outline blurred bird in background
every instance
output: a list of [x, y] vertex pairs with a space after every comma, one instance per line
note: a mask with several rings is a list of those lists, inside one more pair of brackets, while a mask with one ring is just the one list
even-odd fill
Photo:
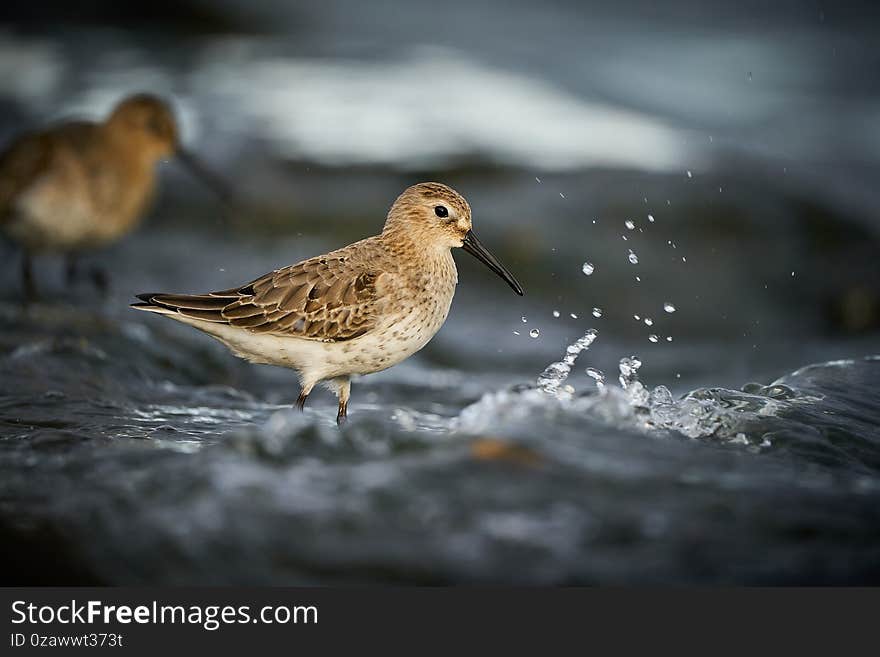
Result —
[[[26, 299], [37, 296], [31, 261], [36, 254], [64, 254], [67, 258], [67, 282], [72, 284], [77, 277], [76, 259], [81, 253], [99, 249], [121, 238], [136, 227], [144, 215], [156, 187], [156, 164], [173, 155], [223, 199], [229, 198], [227, 186], [180, 145], [178, 127], [172, 110], [166, 101], [150, 94], [141, 93], [124, 98], [103, 122], [71, 121], [19, 136], [0, 154], [0, 230], [23, 250], [21, 277]], [[105, 291], [108, 283], [106, 274], [98, 268], [90, 268], [90, 276], [100, 291]]]

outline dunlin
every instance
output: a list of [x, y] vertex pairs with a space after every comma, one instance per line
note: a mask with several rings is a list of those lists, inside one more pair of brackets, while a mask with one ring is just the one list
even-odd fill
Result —
[[132, 305], [138, 309], [163, 314], [194, 327], [218, 339], [235, 354], [252, 362], [284, 366], [297, 370], [302, 390], [296, 403], [301, 409], [314, 386], [322, 382], [338, 394], [338, 424], [346, 418], [351, 376], [378, 372], [397, 364], [424, 347], [445, 322], [457, 283], [457, 270], [450, 249], [460, 247], [483, 262], [508, 283], [519, 296], [524, 292], [512, 274], [482, 245], [473, 232], [470, 206], [460, 194], [443, 184], [429, 182], [415, 185], [403, 191], [390, 209], [382, 233], [336, 250], [274, 271], [236, 288], [199, 295], [165, 294], [138, 294], [143, 303]]
[[[118, 104], [103, 122], [70, 121], [17, 137], [0, 156], [0, 229], [23, 249], [22, 278], [26, 294], [32, 297], [35, 291], [31, 267], [31, 256], [42, 253], [59, 253], [68, 255], [68, 278], [75, 274], [75, 254], [101, 247], [118, 239], [133, 229], [143, 215], [155, 186], [155, 166], [158, 161], [175, 155], [218, 193], [224, 193], [221, 183], [180, 146], [175, 118], [167, 103], [153, 95], [139, 94], [128, 97]], [[104, 285], [103, 275], [94, 270], [96, 284]]]

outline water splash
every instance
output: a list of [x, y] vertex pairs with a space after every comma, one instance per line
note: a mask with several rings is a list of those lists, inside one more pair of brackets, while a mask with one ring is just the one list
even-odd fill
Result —
[[580, 339], [568, 346], [562, 360], [549, 364], [537, 379], [537, 386], [486, 393], [479, 401], [463, 410], [454, 423], [455, 429], [476, 432], [484, 431], [500, 422], [518, 422], [541, 413], [567, 413], [620, 428], [636, 430], [651, 435], [674, 432], [689, 438], [743, 446], [752, 451], [762, 450], [772, 446], [768, 433], [749, 429], [756, 422], [763, 421], [794, 405], [813, 403], [819, 399], [801, 394], [779, 382], [766, 387], [756, 384], [745, 386], [742, 392], [722, 389], [697, 389], [676, 400], [667, 386], [646, 387], [638, 378], [642, 362], [637, 356], [622, 358], [619, 363], [619, 387], [607, 385], [605, 374], [593, 367], [586, 368], [586, 374], [596, 382], [596, 392], [575, 393], [574, 387], [566, 383], [578, 356], [590, 347], [599, 333], [592, 328]]
[[566, 381], [577, 358], [581, 352], [588, 349], [599, 335], [595, 329], [590, 329], [574, 343], [568, 346], [565, 355], [562, 360], [549, 364], [537, 379], [537, 387], [543, 392], [555, 396], [559, 391], [560, 386]]
[[601, 318], [603, 313], [602, 309], [597, 307], [592, 308], [592, 315], [596, 318]]
[[586, 370], [586, 374], [591, 377], [595, 381], [597, 389], [600, 393], [604, 392], [605, 388], [605, 376], [602, 371], [592, 367], [588, 367]]
[[638, 370], [642, 364], [641, 360], [636, 356], [631, 356], [620, 360], [619, 367], [619, 375], [618, 380], [622, 389], [625, 393], [631, 405], [637, 407], [646, 405], [649, 397], [648, 392], [638, 378]]
[[595, 268], [593, 264], [589, 262], [584, 262], [582, 268], [583, 274], [589, 276], [593, 274], [595, 270]]
[[627, 257], [628, 257], [629, 262], [634, 265], [638, 264], [639, 260], [637, 255], [630, 249]]
[[665, 303], [664, 301], [663, 307], [664, 311], [668, 313], [673, 313], [676, 311], [676, 307], [670, 302], [666, 301]]

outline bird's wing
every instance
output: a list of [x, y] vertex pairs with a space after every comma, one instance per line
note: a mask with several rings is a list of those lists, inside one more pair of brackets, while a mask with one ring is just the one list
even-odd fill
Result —
[[340, 250], [271, 272], [241, 287], [199, 295], [151, 294], [138, 295], [141, 300], [190, 318], [240, 327], [256, 333], [267, 333], [330, 342], [350, 340], [366, 333], [375, 326], [381, 298], [376, 286], [388, 284], [393, 274], [377, 271], [377, 264], [349, 247]]
[[17, 197], [49, 171], [53, 164], [53, 157], [59, 148], [80, 152], [88, 148], [96, 127], [94, 123], [75, 121], [60, 124], [44, 131], [26, 133], [13, 140], [0, 154], [0, 224], [8, 216]]
[[0, 155], [0, 223], [7, 217], [17, 197], [40, 177], [47, 167], [51, 157], [51, 139], [44, 133], [30, 133], [21, 136], [14, 140]]

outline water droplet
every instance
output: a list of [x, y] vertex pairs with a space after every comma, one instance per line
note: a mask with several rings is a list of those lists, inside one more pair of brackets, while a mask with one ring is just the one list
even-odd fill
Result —
[[650, 317], [646, 317], [644, 320], [644, 322], [647, 326], [651, 326], [653, 325], [653, 321]]
[[752, 73], [750, 70], [748, 73], [748, 80], [751, 81], [752, 81], [753, 78]]
[[687, 172], [687, 176], [689, 179], [693, 177], [693, 175], [691, 171], [689, 169]]
[[641, 282], [641, 280], [640, 276], [635, 276], [636, 283], [637, 282]]
[[605, 376], [602, 371], [592, 367], [588, 367], [586, 370], [586, 374], [595, 380], [596, 384], [598, 390], [603, 391], [605, 382]]
[[531, 338], [538, 338], [540, 334], [540, 333], [539, 329], [535, 328], [530, 331], [529, 334]]
[[592, 315], [597, 318], [601, 317], [603, 312], [601, 308], [595, 307], [592, 310]]
[[521, 319], [522, 323], [527, 323], [528, 320], [527, 320], [526, 316], [522, 316]]
[[648, 213], [647, 219], [648, 217], [648, 221], [652, 223], [655, 222], [655, 219], [653, 215], [649, 214]]
[[559, 192], [559, 196], [564, 199], [565, 197], [565, 195], [561, 192]]
[[595, 268], [593, 264], [589, 262], [584, 262], [582, 267], [582, 271], [586, 276], [592, 275], [595, 270]]
[[636, 314], [637, 315], [633, 315], [633, 317], [636, 321], [640, 321], [640, 316]]
[[570, 313], [570, 317], [573, 319], [577, 319], [578, 317], [578, 315], [574, 313]]
[[676, 311], [676, 307], [670, 302], [666, 301], [663, 305], [663, 309], [668, 313], [673, 313]]
[[634, 265], [639, 263], [637, 262], [639, 262], [637, 255], [631, 250], [629, 250], [628, 259], [630, 263]]
[[795, 275], [795, 271], [792, 271], [791, 274], [792, 277], [796, 276]]
[[649, 339], [652, 343], [656, 343], [659, 341], [659, 337], [655, 334], [651, 334], [650, 336], [649, 334]]
[[648, 394], [644, 387], [638, 379], [638, 370], [641, 366], [641, 361], [635, 356], [621, 359], [619, 363], [619, 381], [621, 385], [634, 405], [645, 406], [648, 400]]
[[686, 257], [683, 256], [682, 258], [682, 262], [686, 263], [687, 262]]
[[632, 230], [635, 228], [635, 223], [631, 220], [625, 220], [625, 225], [627, 229]]
[[558, 318], [560, 317], [560, 313], [558, 310], [554, 310], [553, 309], [552, 314], [554, 318]]
[[536, 176], [535, 178], [536, 182], [541, 183], [541, 179], [540, 178]]
[[517, 331], [513, 331], [513, 334], [517, 336], [521, 335], [519, 334], [521, 333]]
[[620, 236], [622, 237], [623, 241], [628, 241], [628, 238], [624, 235]]
[[671, 336], [667, 336], [666, 339], [667, 342], [671, 342], [673, 341], [673, 337]]

